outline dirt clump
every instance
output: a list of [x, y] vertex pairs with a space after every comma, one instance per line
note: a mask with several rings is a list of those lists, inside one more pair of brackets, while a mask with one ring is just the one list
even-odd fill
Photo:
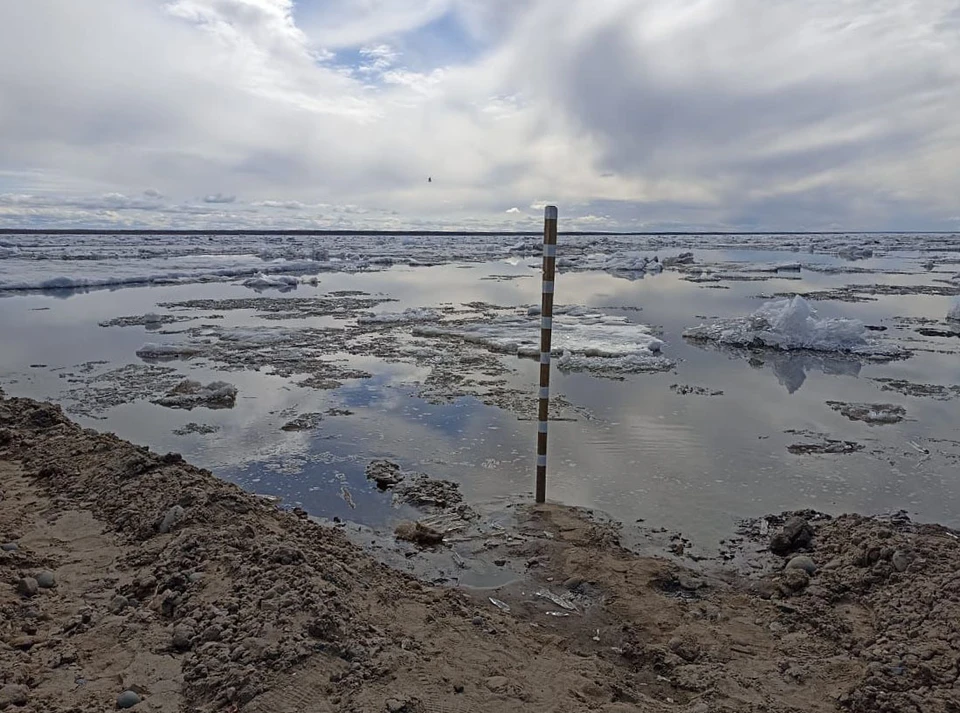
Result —
[[395, 533], [398, 539], [409, 541], [421, 546], [433, 546], [441, 544], [443, 540], [443, 533], [431, 527], [420, 522], [403, 521], [395, 527]]

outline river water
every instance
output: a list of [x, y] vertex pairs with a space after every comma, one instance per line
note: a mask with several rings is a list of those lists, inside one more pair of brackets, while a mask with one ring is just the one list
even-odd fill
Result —
[[[624, 523], [679, 530], [707, 551], [731, 533], [738, 519], [791, 509], [877, 514], [904, 509], [918, 519], [960, 527], [960, 399], [945, 400], [881, 390], [882, 377], [949, 387], [960, 383], [960, 338], [918, 334], [919, 319], [942, 322], [952, 298], [940, 294], [872, 295], [869, 302], [826, 300], [812, 303], [822, 316], [854, 318], [885, 329], [883, 338], [914, 350], [911, 358], [883, 364], [827, 354], [737, 351], [687, 342], [681, 332], [706, 320], [747, 315], [774, 294], [825, 290], [859, 284], [913, 286], [947, 284], [957, 265], [927, 270], [928, 252], [898, 250], [853, 264], [832, 253], [796, 254], [745, 248], [694, 249], [697, 264], [764, 267], [799, 259], [804, 269], [758, 279], [696, 283], [671, 270], [634, 280], [602, 271], [569, 271], [557, 277], [557, 303], [591, 306], [655, 328], [674, 367], [664, 372], [600, 376], [590, 373], [553, 373], [553, 389], [579, 409], [577, 419], [551, 425], [548, 498], [597, 509]], [[372, 458], [390, 458], [407, 469], [458, 482], [466, 501], [491, 508], [532, 496], [536, 424], [513, 411], [456, 394], [442, 400], [422, 398], [418, 388], [430, 375], [424, 365], [378, 355], [374, 332], [369, 353], [341, 354], [345, 365], [368, 372], [369, 378], [345, 380], [340, 388], [313, 390], [266, 369], [224, 370], [207, 360], [174, 362], [179, 374], [203, 382], [222, 379], [238, 387], [233, 409], [182, 411], [134, 397], [96, 414], [75, 416], [83, 423], [162, 451], [175, 451], [254, 492], [305, 508], [314, 515], [381, 527], [409, 514], [365, 479], [364, 468]], [[86, 377], [127, 364], [144, 364], [135, 353], [146, 341], [177, 342], [179, 323], [156, 329], [97, 325], [120, 316], [180, 312], [157, 304], [195, 300], [248, 299], [259, 295], [241, 283], [242, 276], [215, 282], [113, 286], [86, 290], [17, 290], [0, 299], [0, 384], [8, 394], [61, 400]], [[265, 291], [260, 296], [277, 299], [306, 298], [349, 290], [397, 300], [373, 308], [373, 312], [478, 302], [519, 306], [539, 303], [540, 284], [535, 255], [474, 260], [452, 254], [431, 265], [398, 265], [374, 271], [319, 273], [317, 285], [300, 282], [291, 292]], [[826, 402], [898, 404], [906, 408], [906, 420], [885, 426], [850, 421]], [[787, 447], [814, 436], [860, 443], [864, 449], [850, 454], [794, 455]], [[501, 355], [510, 387], [535, 393], [537, 362]], [[330, 411], [315, 430], [288, 433], [279, 428], [296, 413]], [[250, 309], [224, 311], [219, 326], [267, 325], [264, 315]], [[309, 316], [284, 322], [285, 326], [338, 327], [338, 318]], [[174, 433], [190, 422], [219, 429], [213, 433]], [[701, 387], [712, 395], [677, 393], [682, 385]], [[7, 260], [0, 282], [17, 277]], [[44, 265], [29, 263], [32, 278], [43, 275]], [[949, 252], [934, 256], [949, 263]]]

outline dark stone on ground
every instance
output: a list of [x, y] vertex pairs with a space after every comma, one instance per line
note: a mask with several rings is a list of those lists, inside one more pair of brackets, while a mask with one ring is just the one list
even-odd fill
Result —
[[773, 535], [770, 542], [769, 548], [772, 553], [784, 556], [798, 549], [809, 547], [813, 537], [813, 529], [807, 521], [802, 518], [794, 516], [788, 519], [780, 532]]
[[131, 708], [141, 702], [141, 697], [135, 692], [131, 690], [123, 691], [117, 698], [116, 705], [117, 709], [124, 709]]
[[817, 569], [816, 565], [812, 559], [805, 555], [799, 555], [790, 559], [785, 568], [786, 570], [795, 569], [799, 569], [804, 571], [811, 576], [815, 573]]
[[17, 584], [17, 593], [23, 597], [32, 597], [37, 595], [39, 591], [39, 585], [36, 579], [30, 577], [20, 578]]

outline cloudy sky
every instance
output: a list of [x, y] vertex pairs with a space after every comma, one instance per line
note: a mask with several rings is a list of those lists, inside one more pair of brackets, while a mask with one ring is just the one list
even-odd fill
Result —
[[545, 202], [556, 202], [566, 229], [960, 230], [960, 0], [3, 0], [0, 4], [0, 227], [204, 227], [536, 229]]

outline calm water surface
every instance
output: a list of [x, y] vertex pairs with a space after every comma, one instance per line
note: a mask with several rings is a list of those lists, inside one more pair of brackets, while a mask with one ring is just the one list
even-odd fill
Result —
[[[804, 270], [801, 278], [721, 283], [730, 289], [713, 289], [688, 282], [671, 272], [632, 281], [601, 273], [562, 274], [558, 281], [557, 302], [597, 306], [662, 329], [666, 355], [678, 362], [671, 373], [629, 375], [622, 381], [554, 372], [554, 390], [593, 413], [593, 418], [551, 426], [549, 497], [565, 503], [597, 508], [622, 521], [680, 530], [706, 548], [730, 534], [736, 519], [794, 508], [875, 513], [904, 509], [920, 519], [960, 526], [960, 479], [956, 443], [931, 448], [932, 439], [956, 440], [960, 400], [938, 401], [882, 392], [872, 378], [889, 377], [942, 385], [960, 383], [959, 340], [929, 340], [896, 326], [894, 316], [942, 318], [950, 299], [920, 295], [885, 297], [866, 303], [818, 302], [822, 315], [855, 317], [888, 328], [890, 338], [917, 338], [924, 349], [908, 360], [885, 365], [778, 353], [751, 362], [736, 353], [686, 344], [680, 332], [708, 318], [741, 316], [759, 307], [763, 295], [860, 283], [930, 284], [925, 274], [829, 274]], [[366, 481], [362, 470], [371, 457], [390, 457], [406, 467], [459, 482], [468, 502], [491, 502], [530, 497], [536, 424], [467, 397], [437, 406], [417, 398], [410, 384], [428, 373], [419, 367], [360, 356], [351, 361], [374, 375], [331, 391], [306, 390], [281, 377], [254, 371], [227, 372], [180, 363], [197, 380], [225, 379], [240, 388], [235, 409], [175, 411], [141, 401], [117, 406], [100, 419], [80, 418], [83, 423], [163, 451], [174, 450], [257, 493], [276, 496], [322, 517], [336, 516], [376, 527], [404, 515]], [[142, 327], [100, 328], [99, 321], [157, 311], [157, 302], [255, 296], [249, 289], [231, 283], [98, 290], [81, 294], [23, 294], [0, 299], [0, 382], [9, 394], [56, 399], [69, 385], [57, 370], [86, 362], [139, 363], [134, 353], [145, 341], [176, 341], [178, 337], [149, 335]], [[476, 264], [395, 268], [377, 273], [320, 275], [320, 285], [273, 296], [308, 297], [348, 288], [397, 298], [379, 310], [476, 301], [513, 305], [539, 303], [539, 280], [528, 259]], [[825, 405], [827, 401], [902, 403], [909, 419], [896, 425], [874, 427], [848, 420]], [[804, 439], [785, 430], [816, 431], [863, 443], [867, 448], [853, 455], [793, 456], [786, 446]], [[697, 258], [719, 263], [754, 262], [778, 264], [799, 258], [792, 253], [757, 251], [698, 251]], [[317, 431], [286, 434], [278, 429], [292, 414], [331, 408], [348, 408], [353, 415], [327, 417]], [[913, 269], [916, 255], [860, 261], [857, 266], [884, 270]], [[537, 364], [504, 357], [517, 371], [515, 383], [534, 392]], [[220, 426], [217, 434], [176, 436], [171, 431], [191, 421]], [[679, 396], [670, 384], [690, 384], [723, 391], [722, 397]], [[264, 323], [249, 312], [226, 312], [223, 324]], [[830, 256], [801, 255], [805, 263], [840, 264]], [[482, 279], [510, 274], [523, 276], [512, 280]], [[924, 458], [916, 446], [934, 451]]]

